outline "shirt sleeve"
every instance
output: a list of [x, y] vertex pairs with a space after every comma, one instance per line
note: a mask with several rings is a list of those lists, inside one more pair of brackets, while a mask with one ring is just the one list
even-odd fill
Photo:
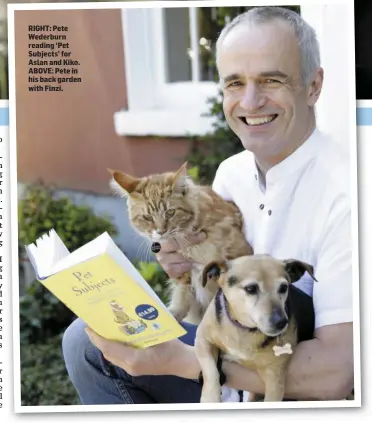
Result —
[[352, 247], [351, 213], [349, 199], [345, 196], [338, 200], [328, 218], [325, 231], [320, 243], [315, 276], [318, 281], [314, 281], [313, 290], [313, 297], [315, 313], [315, 328], [329, 325], [349, 322], [353, 322], [353, 283], [358, 283], [357, 279], [353, 278], [353, 269], [352, 260], [353, 256]]

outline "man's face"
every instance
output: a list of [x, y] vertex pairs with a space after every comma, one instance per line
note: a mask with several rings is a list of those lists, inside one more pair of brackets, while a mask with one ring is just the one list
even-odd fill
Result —
[[219, 51], [218, 64], [224, 95], [223, 107], [228, 124], [241, 140], [244, 147], [263, 159], [278, 161], [282, 160], [296, 148], [314, 125], [311, 108], [315, 104], [320, 90], [316, 83], [311, 82], [304, 88], [301, 78], [301, 64], [300, 51], [293, 30], [282, 21], [274, 21], [269, 23], [259, 24], [240, 24], [229, 33], [223, 41]]

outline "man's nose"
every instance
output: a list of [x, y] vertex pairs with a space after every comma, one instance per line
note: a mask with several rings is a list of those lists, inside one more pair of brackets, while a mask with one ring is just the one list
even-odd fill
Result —
[[252, 82], [248, 82], [245, 87], [244, 91], [242, 92], [242, 96], [240, 100], [240, 107], [250, 113], [254, 113], [264, 105], [265, 99], [259, 88], [258, 84]]

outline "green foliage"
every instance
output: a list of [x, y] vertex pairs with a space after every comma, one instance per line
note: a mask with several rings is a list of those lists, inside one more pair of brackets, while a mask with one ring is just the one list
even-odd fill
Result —
[[32, 343], [42, 343], [46, 342], [51, 338], [59, 334], [65, 330], [73, 320], [75, 316], [65, 305], [39, 282], [36, 280], [28, 286], [24, 295], [21, 296], [19, 301], [20, 319], [20, 335], [21, 343], [27, 344]]
[[18, 208], [19, 230], [19, 242], [22, 248], [25, 244], [32, 243], [43, 234], [54, 228], [70, 252], [71, 252], [87, 243], [106, 231], [112, 236], [117, 235], [117, 230], [107, 216], [97, 216], [89, 206], [81, 205], [75, 205], [68, 197], [62, 196], [57, 196], [52, 189], [41, 184], [37, 185], [36, 184], [27, 186], [23, 198], [19, 201]]
[[8, 58], [7, 37], [7, 19], [0, 19], [0, 99], [8, 99]]
[[199, 179], [199, 168], [198, 166], [194, 166], [194, 167], [188, 169], [188, 174], [194, 181], [198, 181]]
[[135, 265], [138, 270], [151, 287], [159, 297], [165, 305], [167, 305], [169, 297], [168, 289], [166, 283], [168, 276], [157, 262], [139, 262], [135, 264]]
[[[202, 137], [191, 137], [189, 152], [186, 158], [190, 166], [197, 166], [199, 174], [199, 182], [203, 184], [211, 184], [214, 178], [217, 169], [220, 163], [227, 158], [242, 151], [243, 147], [240, 140], [227, 124], [223, 110], [223, 98], [221, 90], [217, 97], [210, 98], [208, 101], [209, 109], [207, 115], [214, 118], [213, 130], [208, 134]], [[204, 30], [203, 35], [209, 37], [215, 37], [215, 34], [219, 34], [227, 22], [232, 20], [238, 15], [252, 8], [253, 7], [219, 7], [215, 8], [216, 14], [214, 19], [209, 19], [207, 29]], [[214, 77], [217, 82], [218, 80], [217, 70], [214, 65], [215, 58], [213, 53], [208, 60], [213, 61], [214, 71]], [[300, 13], [300, 6], [283, 6], [299, 13]], [[212, 42], [211, 49], [215, 53], [215, 43]], [[203, 19], [203, 24], [207, 23], [207, 19]], [[211, 61], [209, 67], [213, 66]], [[207, 13], [207, 9], [202, 13]]]
[[62, 334], [49, 338], [42, 343], [32, 344], [27, 344], [21, 343], [20, 356], [21, 354], [21, 397], [22, 405], [28, 406], [51, 405], [70, 405], [79, 404], [78, 396], [68, 376], [63, 359], [61, 346], [62, 344]]

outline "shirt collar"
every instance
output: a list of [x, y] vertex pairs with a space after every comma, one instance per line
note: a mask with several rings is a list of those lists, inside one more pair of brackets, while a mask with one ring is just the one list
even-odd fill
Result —
[[[297, 149], [289, 156], [285, 159], [270, 169], [269, 170], [266, 175], [266, 185], [270, 182], [274, 182], [280, 179], [282, 179], [302, 169], [315, 157], [318, 151], [318, 146], [321, 141], [322, 135], [316, 127], [309, 138]], [[258, 184], [261, 185], [260, 180], [260, 172], [255, 161], [253, 155], [255, 178]]]

